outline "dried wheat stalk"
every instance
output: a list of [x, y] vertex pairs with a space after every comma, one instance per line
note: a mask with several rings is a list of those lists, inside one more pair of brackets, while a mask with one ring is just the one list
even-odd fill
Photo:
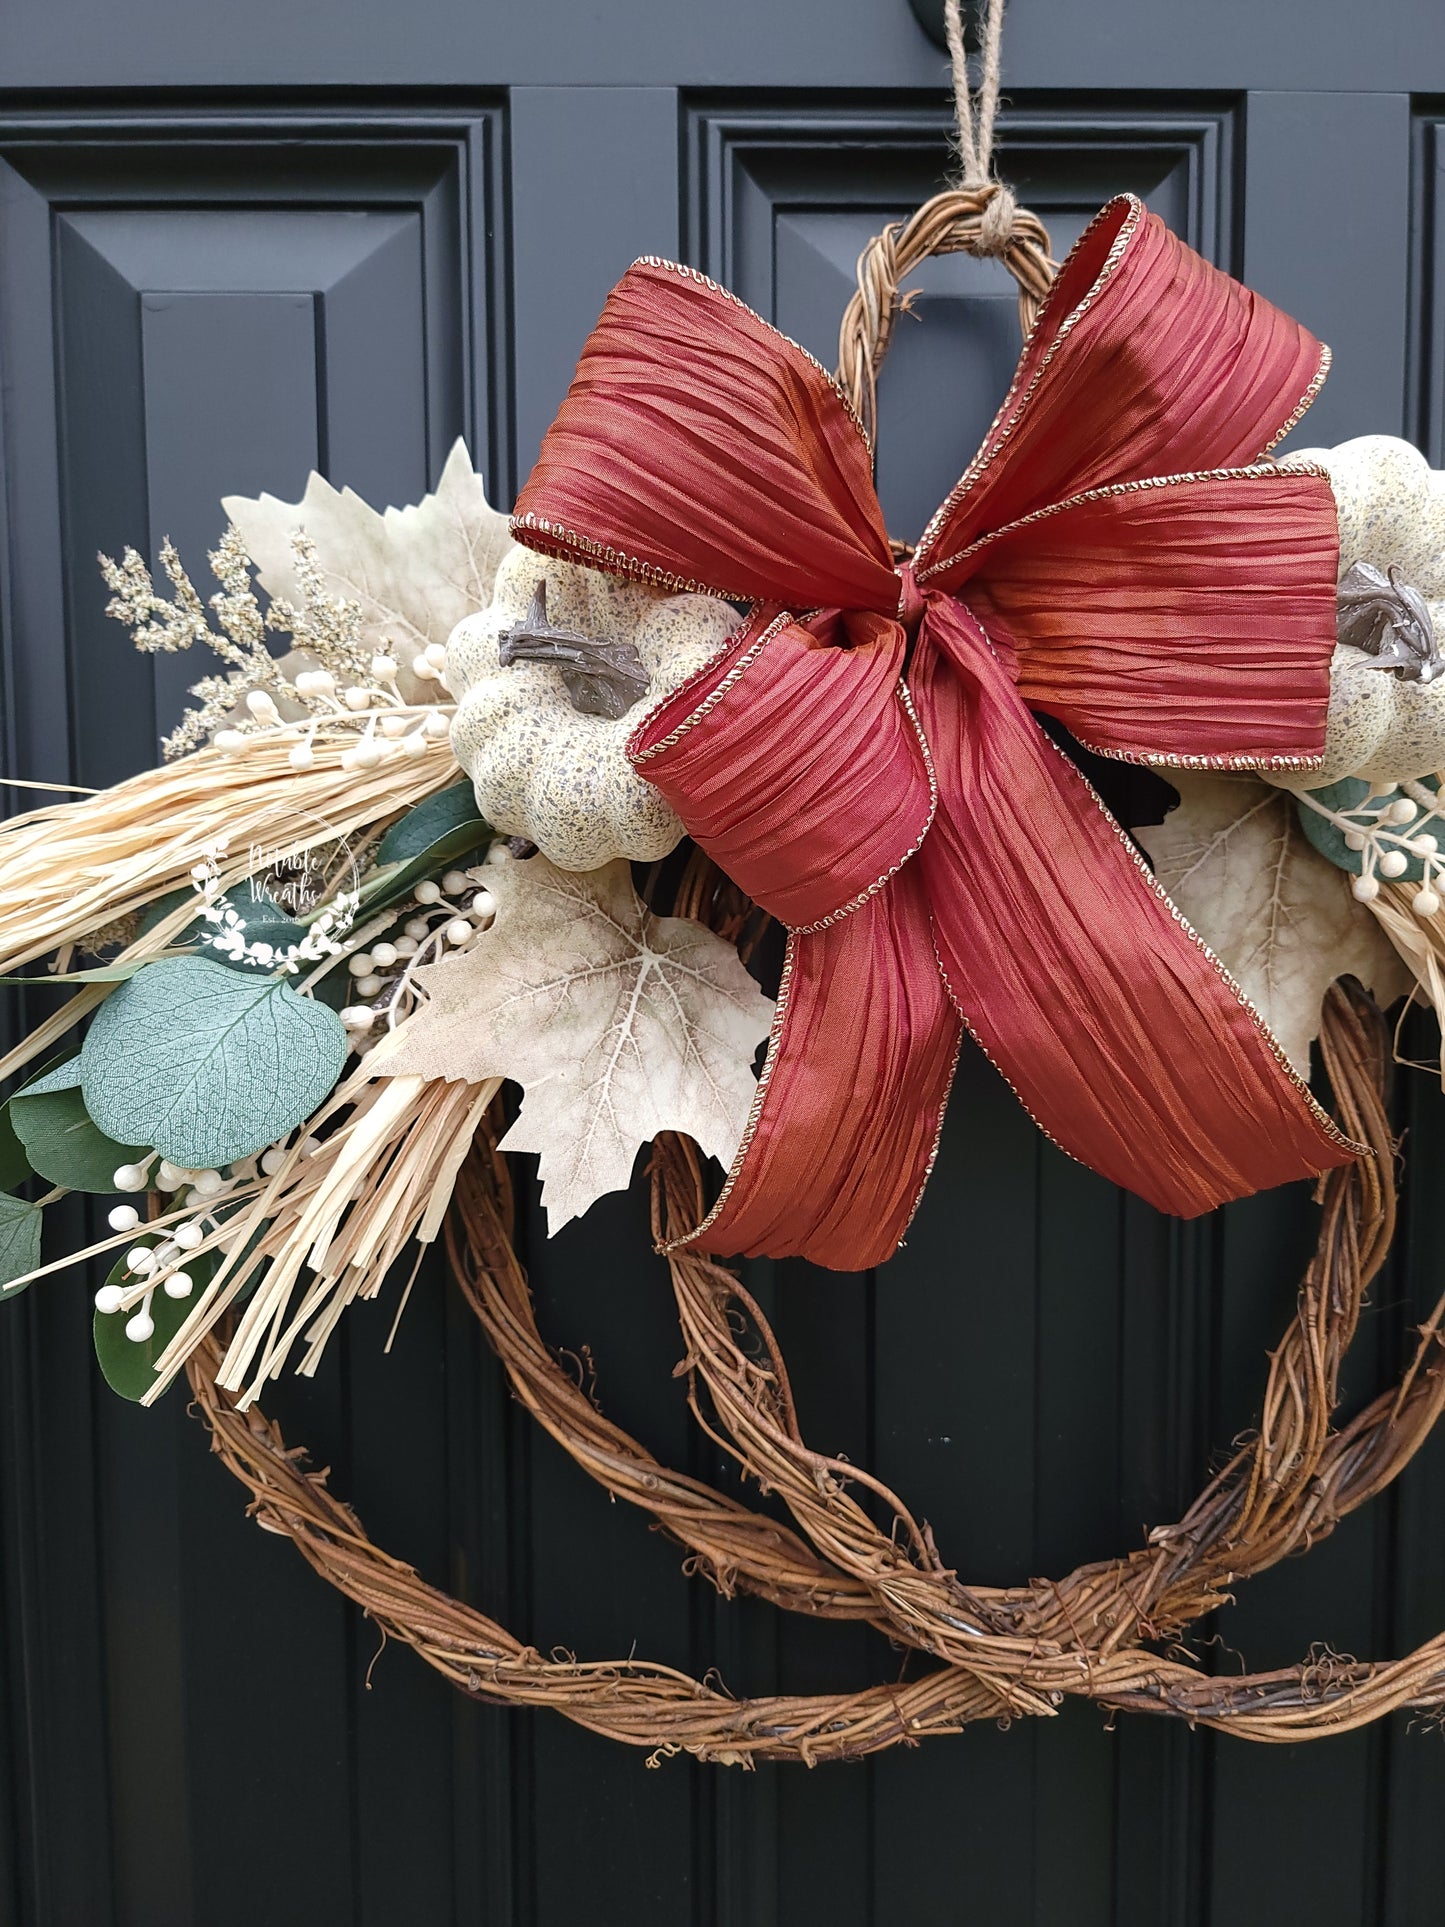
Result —
[[[177, 887], [191, 888], [193, 866], [224, 841], [230, 853], [220, 861], [223, 887], [235, 886], [258, 867], [256, 851], [301, 849], [368, 837], [387, 820], [458, 779], [459, 771], [444, 740], [416, 759], [390, 755], [371, 768], [343, 767], [342, 755], [357, 740], [354, 726], [340, 723], [317, 729], [312, 768], [292, 768], [289, 743], [280, 735], [248, 738], [242, 750], [203, 749], [88, 798], [29, 811], [0, 826], [0, 970], [10, 970], [84, 940]], [[176, 912], [148, 936], [151, 949], [160, 947], [194, 914], [191, 907]], [[150, 954], [134, 944], [123, 955]]]

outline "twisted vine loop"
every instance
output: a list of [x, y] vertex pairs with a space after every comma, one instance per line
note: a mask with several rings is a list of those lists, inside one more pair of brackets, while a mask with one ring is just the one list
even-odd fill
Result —
[[1050, 254], [1050, 237], [1042, 221], [1028, 210], [1016, 208], [1009, 190], [995, 181], [976, 186], [948, 188], [932, 198], [907, 220], [890, 224], [863, 249], [857, 264], [857, 290], [849, 300], [840, 329], [838, 378], [872, 440], [876, 432], [878, 374], [890, 344], [897, 315], [910, 309], [914, 294], [900, 291], [903, 280], [930, 256], [960, 252], [1000, 258], [1017, 282], [1020, 328], [1028, 336], [1058, 269]]
[[909, 310], [914, 295], [901, 289], [903, 280], [930, 256], [962, 252], [1001, 259], [1017, 284], [1020, 330], [1027, 339], [1057, 272], [1046, 227], [1034, 213], [1018, 207], [1011, 190], [994, 176], [993, 151], [1001, 74], [1000, 57], [1004, 0], [987, 0], [981, 23], [977, 86], [971, 83], [959, 0], [945, 0], [945, 29], [951, 61], [958, 165], [956, 179], [906, 220], [891, 223], [863, 249], [856, 266], [857, 290], [846, 307], [840, 330], [838, 379], [873, 441], [876, 428], [878, 374], [891, 341], [896, 315]]
[[[745, 1591], [814, 1617], [865, 1620], [938, 1663], [918, 1678], [850, 1693], [732, 1700], [717, 1684], [639, 1660], [592, 1662], [541, 1655], [474, 1608], [450, 1598], [371, 1543], [357, 1519], [254, 1406], [242, 1414], [214, 1382], [221, 1347], [210, 1343], [190, 1361], [191, 1386], [219, 1457], [250, 1492], [259, 1522], [292, 1538], [311, 1566], [465, 1692], [500, 1704], [549, 1707], [596, 1731], [663, 1756], [678, 1749], [721, 1763], [857, 1757], [992, 1718], [1053, 1713], [1066, 1697], [1086, 1697], [1106, 1708], [1171, 1714], [1260, 1741], [1287, 1741], [1351, 1728], [1402, 1706], [1431, 1710], [1445, 1704], [1445, 1635], [1395, 1663], [1367, 1664], [1318, 1656], [1274, 1672], [1214, 1679], [1179, 1654], [1177, 1636], [1242, 1580], [1317, 1540], [1400, 1473], [1445, 1406], [1444, 1299], [1425, 1323], [1403, 1377], [1340, 1430], [1332, 1429], [1341, 1365], [1394, 1228], [1393, 1146], [1383, 1101], [1386, 1054], [1381, 1018], [1363, 994], [1336, 985], [1327, 1001], [1322, 1038], [1341, 1123], [1376, 1155], [1322, 1179], [1320, 1236], [1292, 1321], [1272, 1359], [1260, 1425], [1176, 1524], [1158, 1529], [1135, 1552], [1019, 1588], [964, 1583], [899, 1497], [860, 1469], [812, 1450], [800, 1433], [783, 1359], [761, 1311], [728, 1269], [685, 1252], [669, 1259], [685, 1344], [690, 1403], [698, 1421], [760, 1487], [783, 1497], [794, 1528], [661, 1463], [600, 1411], [543, 1341], [512, 1241], [507, 1173], [487, 1133], [463, 1172], [447, 1237], [459, 1283], [522, 1404], [606, 1490], [649, 1513], [723, 1595]], [[666, 1137], [657, 1145], [651, 1174], [657, 1230], [695, 1213], [702, 1174], [690, 1143]], [[688, 908], [736, 904], [735, 894], [698, 858], [683, 889]]]

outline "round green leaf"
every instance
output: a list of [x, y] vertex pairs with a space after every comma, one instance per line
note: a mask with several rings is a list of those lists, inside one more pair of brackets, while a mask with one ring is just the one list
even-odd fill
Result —
[[[128, 1400], [139, 1401], [154, 1384], [156, 1362], [185, 1320], [217, 1266], [215, 1255], [207, 1254], [183, 1265], [193, 1281], [193, 1291], [184, 1299], [171, 1299], [159, 1284], [151, 1297], [150, 1314], [155, 1328], [151, 1338], [137, 1342], [126, 1337], [125, 1326], [138, 1308], [106, 1314], [97, 1309], [93, 1318], [93, 1342], [100, 1367], [111, 1388]], [[138, 1282], [122, 1259], [111, 1269], [106, 1282], [130, 1286]]]
[[25, 1286], [14, 1287], [11, 1282], [34, 1270], [40, 1263], [41, 1228], [41, 1206], [0, 1192], [0, 1298], [18, 1294]]
[[337, 1014], [276, 978], [232, 970], [207, 958], [187, 957], [154, 962], [106, 1000], [95, 1016], [81, 1052], [82, 1086], [88, 1111], [100, 1127], [120, 1139], [153, 1145], [168, 1160], [187, 1168], [215, 1168], [259, 1151], [300, 1124], [316, 1110], [338, 1080], [347, 1050], [346, 1034]]
[[8, 1103], [0, 1109], [0, 1191], [11, 1191], [23, 1183], [31, 1174], [31, 1168], [13, 1124]]
[[74, 1047], [58, 1059], [52, 1059], [38, 1072], [19, 1087], [14, 1096], [29, 1096], [80, 1088], [81, 1081], [79, 1047]]
[[[84, 1193], [110, 1194], [116, 1191], [113, 1175], [119, 1165], [138, 1162], [148, 1155], [150, 1146], [117, 1142], [100, 1130], [88, 1113], [80, 1088], [20, 1091], [11, 1099], [8, 1109], [31, 1168], [53, 1184]], [[37, 1082], [50, 1084], [48, 1077]]]

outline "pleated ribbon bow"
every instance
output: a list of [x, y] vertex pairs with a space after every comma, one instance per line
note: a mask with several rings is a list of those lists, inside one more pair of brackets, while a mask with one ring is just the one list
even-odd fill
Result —
[[1323, 383], [1329, 352], [1287, 316], [1205, 262], [1130, 196], [1096, 216], [1060, 271], [984, 445], [927, 527], [910, 564], [895, 570], [860, 422], [822, 366], [708, 278], [654, 257], [635, 262], [609, 298], [513, 517], [515, 538], [535, 549], [680, 592], [702, 590], [753, 605], [751, 615], [703, 671], [643, 717], [629, 748], [636, 770], [664, 793], [694, 839], [789, 932], [775, 1024], [750, 1121], [716, 1207], [684, 1242], [719, 1253], [790, 1255], [853, 1271], [888, 1257], [906, 1230], [931, 1167], [963, 1029], [982, 1047], [1039, 1126], [1068, 1153], [1167, 1211], [1183, 1215], [1344, 1162], [1358, 1150], [1327, 1119], [1250, 1003], [1173, 905], [1089, 784], [1030, 712], [1044, 711], [1105, 756], [1192, 768], [1307, 769], [1321, 760], [1335, 635], [1337, 515], [1323, 470], [1264, 462]]

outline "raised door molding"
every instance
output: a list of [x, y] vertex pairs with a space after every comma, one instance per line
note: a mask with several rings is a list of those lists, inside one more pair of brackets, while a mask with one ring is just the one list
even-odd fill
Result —
[[[0, 247], [10, 270], [0, 287], [8, 530], [14, 590], [5, 618], [16, 663], [54, 662], [54, 638], [68, 634], [68, 675], [80, 699], [72, 729], [77, 774], [95, 785], [126, 775], [145, 742], [174, 718], [197, 671], [185, 657], [142, 660], [121, 652], [93, 560], [97, 549], [154, 548], [169, 533], [200, 582], [219, 527], [219, 496], [265, 490], [295, 499], [313, 466], [377, 503], [414, 501], [436, 477], [452, 439], [464, 433], [501, 499], [510, 491], [501, 104], [464, 114], [436, 110], [125, 115], [0, 121]], [[16, 720], [40, 775], [65, 774], [62, 687], [16, 686]], [[106, 704], [86, 704], [85, 692], [104, 677]]]
[[1408, 433], [1437, 466], [1445, 464], [1445, 107], [1435, 103], [1421, 109], [1414, 117], [1411, 177], [1412, 276], [1408, 357]]
[[[904, 98], [874, 106], [824, 105], [803, 109], [696, 99], [685, 108], [688, 171], [687, 256], [830, 365], [836, 360], [838, 327], [861, 248], [887, 222], [903, 218], [941, 185], [950, 163], [946, 109]], [[1229, 268], [1234, 261], [1233, 205], [1240, 113], [1230, 102], [1172, 108], [1127, 101], [1118, 105], [1010, 105], [1000, 122], [998, 169], [1024, 203], [1046, 220], [1059, 259], [1103, 201], [1122, 190], [1137, 193], [1206, 256]], [[879, 486], [892, 533], [912, 540], [981, 441], [1014, 367], [1019, 341], [1012, 281], [998, 264], [955, 256], [929, 262], [909, 280], [921, 293], [913, 311], [922, 323], [898, 328], [880, 391]], [[949, 397], [948, 419], [940, 425], [937, 396]]]

